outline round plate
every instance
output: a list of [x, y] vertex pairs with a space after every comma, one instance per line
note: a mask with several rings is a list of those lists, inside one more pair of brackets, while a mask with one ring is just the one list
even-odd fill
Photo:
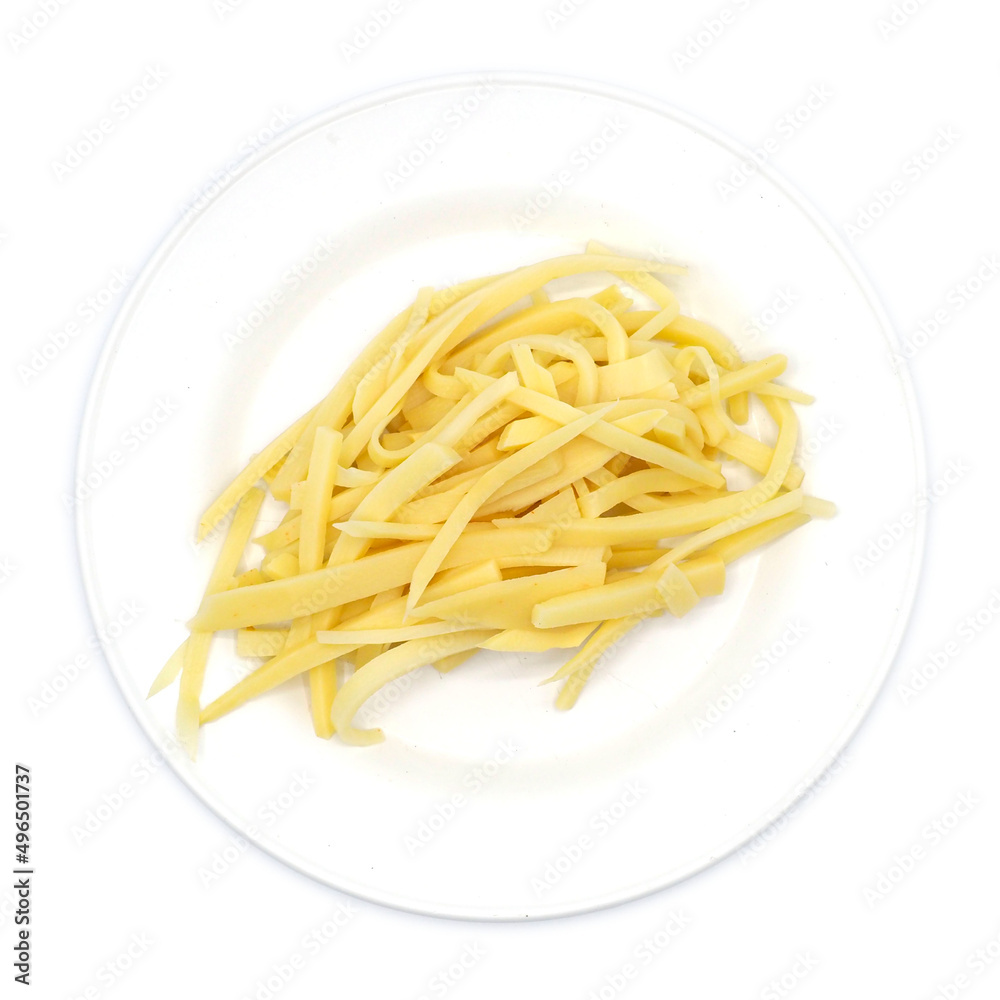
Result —
[[[364, 707], [363, 721], [383, 725], [388, 740], [374, 748], [353, 748], [312, 736], [303, 684], [291, 683], [204, 730], [197, 764], [169, 754], [177, 773], [208, 806], [261, 848], [325, 883], [369, 899], [430, 914], [478, 918], [532, 918], [585, 911], [637, 897], [694, 873], [754, 837], [795, 801], [836, 757], [875, 698], [897, 646], [913, 594], [922, 540], [922, 464], [914, 406], [891, 356], [892, 334], [866, 283], [833, 234], [785, 185], [759, 170], [737, 191], [722, 187], [746, 153], [701, 124], [655, 102], [593, 85], [496, 75], [444, 80], [387, 92], [321, 115], [288, 134], [180, 225], [146, 268], [112, 329], [90, 400], [78, 469], [79, 542], [89, 601], [97, 623], [113, 621], [128, 600], [145, 609], [108, 655], [125, 697], [152, 739], [169, 748], [176, 687], [147, 702], [145, 692], [193, 613], [220, 540], [193, 542], [199, 514], [253, 453], [326, 391], [356, 351], [425, 284], [440, 286], [580, 249], [592, 237], [631, 253], [690, 263], [690, 276], [672, 280], [686, 312], [720, 325], [754, 358], [780, 350], [792, 358], [786, 381], [815, 394], [818, 403], [801, 411], [808, 490], [839, 504], [839, 517], [814, 523], [732, 567], [725, 596], [706, 601], [682, 621], [656, 619], [627, 637], [568, 714], [553, 708], [555, 688], [538, 686], [562, 657], [482, 654], [445, 677], [426, 666]], [[204, 695], [213, 697], [250, 669], [226, 635], [216, 643]], [[597, 290], [596, 279], [563, 283], [563, 291]]]

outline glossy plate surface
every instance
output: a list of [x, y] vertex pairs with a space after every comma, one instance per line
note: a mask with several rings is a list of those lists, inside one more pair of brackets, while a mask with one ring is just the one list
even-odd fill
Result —
[[[193, 612], [220, 539], [194, 544], [198, 515], [249, 457], [325, 391], [359, 348], [425, 284], [441, 285], [580, 249], [591, 236], [623, 250], [691, 264], [690, 276], [672, 280], [687, 313], [717, 323], [753, 358], [781, 350], [793, 359], [786, 380], [816, 395], [817, 405], [803, 411], [802, 461], [810, 491], [838, 502], [839, 517], [811, 525], [733, 568], [725, 597], [706, 601], [684, 621], [656, 620], [629, 636], [568, 714], [553, 709], [554, 688], [536, 686], [562, 658], [484, 653], [445, 678], [425, 667], [365, 709], [389, 737], [375, 748], [350, 748], [312, 736], [303, 685], [292, 683], [206, 729], [196, 765], [169, 754], [178, 773], [205, 803], [262, 848], [323, 882], [373, 900], [435, 915], [515, 919], [585, 911], [654, 891], [703, 868], [759, 833], [808, 788], [842, 749], [880, 688], [909, 612], [922, 543], [922, 521], [887, 535], [913, 505], [923, 477], [918, 427], [906, 385], [891, 363], [891, 335], [870, 290], [835, 238], [786, 186], [760, 174], [728, 198], [719, 187], [740, 160], [739, 148], [669, 108], [605, 89], [557, 81], [501, 77], [439, 81], [380, 94], [299, 126], [175, 232], [152, 260], [114, 326], [93, 391], [81, 445], [79, 539], [89, 601], [99, 624], [132, 599], [146, 611], [108, 656], [127, 700], [151, 737], [163, 746], [172, 727], [176, 687], [147, 702], [144, 693]], [[206, 698], [231, 685], [247, 668], [225, 636], [212, 656]], [[292, 803], [277, 820], [260, 806], [283, 792]], [[596, 291], [597, 279], [563, 288]]]

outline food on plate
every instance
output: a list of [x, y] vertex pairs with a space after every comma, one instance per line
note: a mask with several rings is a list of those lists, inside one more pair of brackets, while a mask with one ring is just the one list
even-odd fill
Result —
[[[176, 727], [193, 757], [201, 727], [281, 684], [307, 676], [312, 725], [317, 735], [362, 745], [382, 740], [381, 730], [356, 727], [357, 710], [381, 687], [426, 664], [446, 674], [481, 649], [518, 652], [573, 651], [549, 680], [562, 682], [555, 705], [570, 709], [607, 653], [646, 618], [688, 615], [702, 599], [723, 594], [728, 563], [834, 509], [803, 491], [804, 472], [794, 461], [799, 429], [792, 403], [811, 403], [810, 397], [777, 381], [788, 366], [783, 354], [745, 362], [729, 339], [711, 325], [681, 314], [677, 296], [660, 277], [684, 274], [684, 267], [625, 257], [592, 242], [585, 251], [437, 291], [427, 287], [372, 340], [324, 398], [259, 452], [205, 512], [198, 532], [205, 538], [236, 508], [189, 634], [154, 681], [152, 695], [180, 677]], [[265, 661], [219, 697], [202, 706], [202, 689], [213, 636], [235, 629], [237, 654]], [[602, 272], [616, 279], [594, 295], [551, 297], [553, 281]], [[252, 538], [264, 502], [286, 508], [265, 531]], [[748, 485], [732, 486], [739, 469]]]

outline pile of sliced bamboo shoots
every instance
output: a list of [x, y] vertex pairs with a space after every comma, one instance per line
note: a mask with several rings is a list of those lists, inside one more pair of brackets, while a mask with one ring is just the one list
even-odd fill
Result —
[[[655, 274], [684, 274], [682, 267], [620, 256], [593, 242], [586, 251], [438, 291], [427, 288], [367, 346], [326, 397], [260, 452], [206, 511], [199, 528], [203, 538], [236, 509], [189, 635], [159, 673], [150, 695], [180, 678], [177, 723], [180, 739], [194, 757], [200, 727], [267, 691], [307, 674], [313, 727], [317, 735], [365, 745], [382, 739], [382, 730], [355, 728], [355, 713], [379, 688], [426, 664], [447, 673], [481, 649], [523, 652], [576, 649], [550, 680], [563, 682], [555, 705], [570, 709], [595, 668], [636, 624], [665, 612], [679, 618], [724, 588], [727, 563], [819, 516], [832, 516], [832, 504], [803, 494], [803, 470], [794, 461], [799, 426], [790, 403], [810, 403], [810, 397], [776, 382], [788, 363], [782, 354], [747, 363], [719, 330], [681, 314], [676, 296]], [[235, 629], [237, 653], [265, 662], [205, 707], [200, 700], [213, 635]], [[545, 286], [559, 278], [606, 271], [656, 306], [641, 309], [616, 282], [589, 297], [550, 299]], [[252, 537], [266, 492], [289, 508], [277, 528]], [[772, 445], [745, 432], [753, 398], [775, 426]], [[752, 470], [752, 486], [730, 492], [723, 470], [725, 459]], [[338, 662], [349, 677], [338, 689]]]

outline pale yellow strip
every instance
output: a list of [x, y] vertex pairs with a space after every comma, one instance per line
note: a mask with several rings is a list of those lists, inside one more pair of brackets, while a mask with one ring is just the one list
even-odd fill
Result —
[[[716, 470], [666, 446], [629, 433], [602, 419], [586, 429], [585, 436], [611, 448], [678, 473], [705, 485], [718, 487], [724, 485], [724, 479]], [[519, 386], [509, 397], [511, 401], [525, 409], [564, 425], [578, 418], [581, 411], [575, 407]], [[484, 388], [489, 384], [488, 376], [477, 376], [472, 382]]]
[[[768, 381], [784, 372], [787, 365], [787, 358], [782, 355], [774, 355], [761, 361], [749, 363], [739, 370], [727, 373], [719, 378], [719, 394], [721, 398], [728, 398], [738, 393], [754, 389], [756, 385]], [[706, 383], [683, 391], [678, 398], [679, 403], [692, 409], [711, 403], [712, 393], [710, 386]]]
[[198, 538], [202, 539], [223, 519], [228, 512], [247, 492], [258, 481], [285, 455], [292, 449], [304, 429], [313, 417], [315, 409], [305, 414], [284, 431], [251, 460], [248, 464], [224, 490], [203, 514], [199, 526]]
[[354, 727], [353, 720], [360, 707], [383, 686], [424, 665], [478, 646], [493, 635], [493, 630], [471, 630], [429, 639], [416, 640], [402, 644], [380, 655], [351, 677], [337, 694], [333, 704], [333, 722], [340, 739], [351, 745], [370, 745], [384, 740], [383, 730], [376, 728], [363, 730]]
[[599, 420], [603, 414], [599, 413], [585, 415], [506, 458], [474, 484], [446, 521], [421, 558], [413, 572], [407, 606], [409, 612], [417, 605], [425, 588], [477, 510], [509, 479], [521, 473], [552, 452], [575, 438]]
[[[176, 717], [178, 739], [193, 760], [197, 754], [201, 692], [213, 633], [193, 630], [185, 646]], [[245, 593], [253, 588], [227, 589], [234, 587], [234, 576], [253, 529], [256, 518], [265, 495], [261, 489], [251, 488], [242, 497], [206, 587], [206, 599], [224, 593]]]
[[[345, 656], [356, 648], [349, 645], [334, 647], [320, 643], [314, 638], [296, 649], [283, 652], [235, 685], [203, 710], [201, 720], [203, 724], [225, 715], [250, 699], [266, 692], [334, 656]], [[436, 599], [499, 580], [499, 570], [495, 563], [486, 562], [443, 573], [428, 589], [428, 594]], [[386, 628], [402, 626], [405, 609], [405, 598], [398, 598], [353, 616], [345, 615], [344, 627], [357, 628]]]
[[[191, 628], [210, 631], [281, 622], [342, 605], [407, 582], [430, 543], [419, 542], [375, 553], [343, 566], [327, 567], [315, 572], [208, 596], [190, 624]], [[547, 551], [554, 537], [541, 526], [469, 532], [458, 540], [442, 564], [443, 570], [509, 555], [518, 556], [527, 551]]]

